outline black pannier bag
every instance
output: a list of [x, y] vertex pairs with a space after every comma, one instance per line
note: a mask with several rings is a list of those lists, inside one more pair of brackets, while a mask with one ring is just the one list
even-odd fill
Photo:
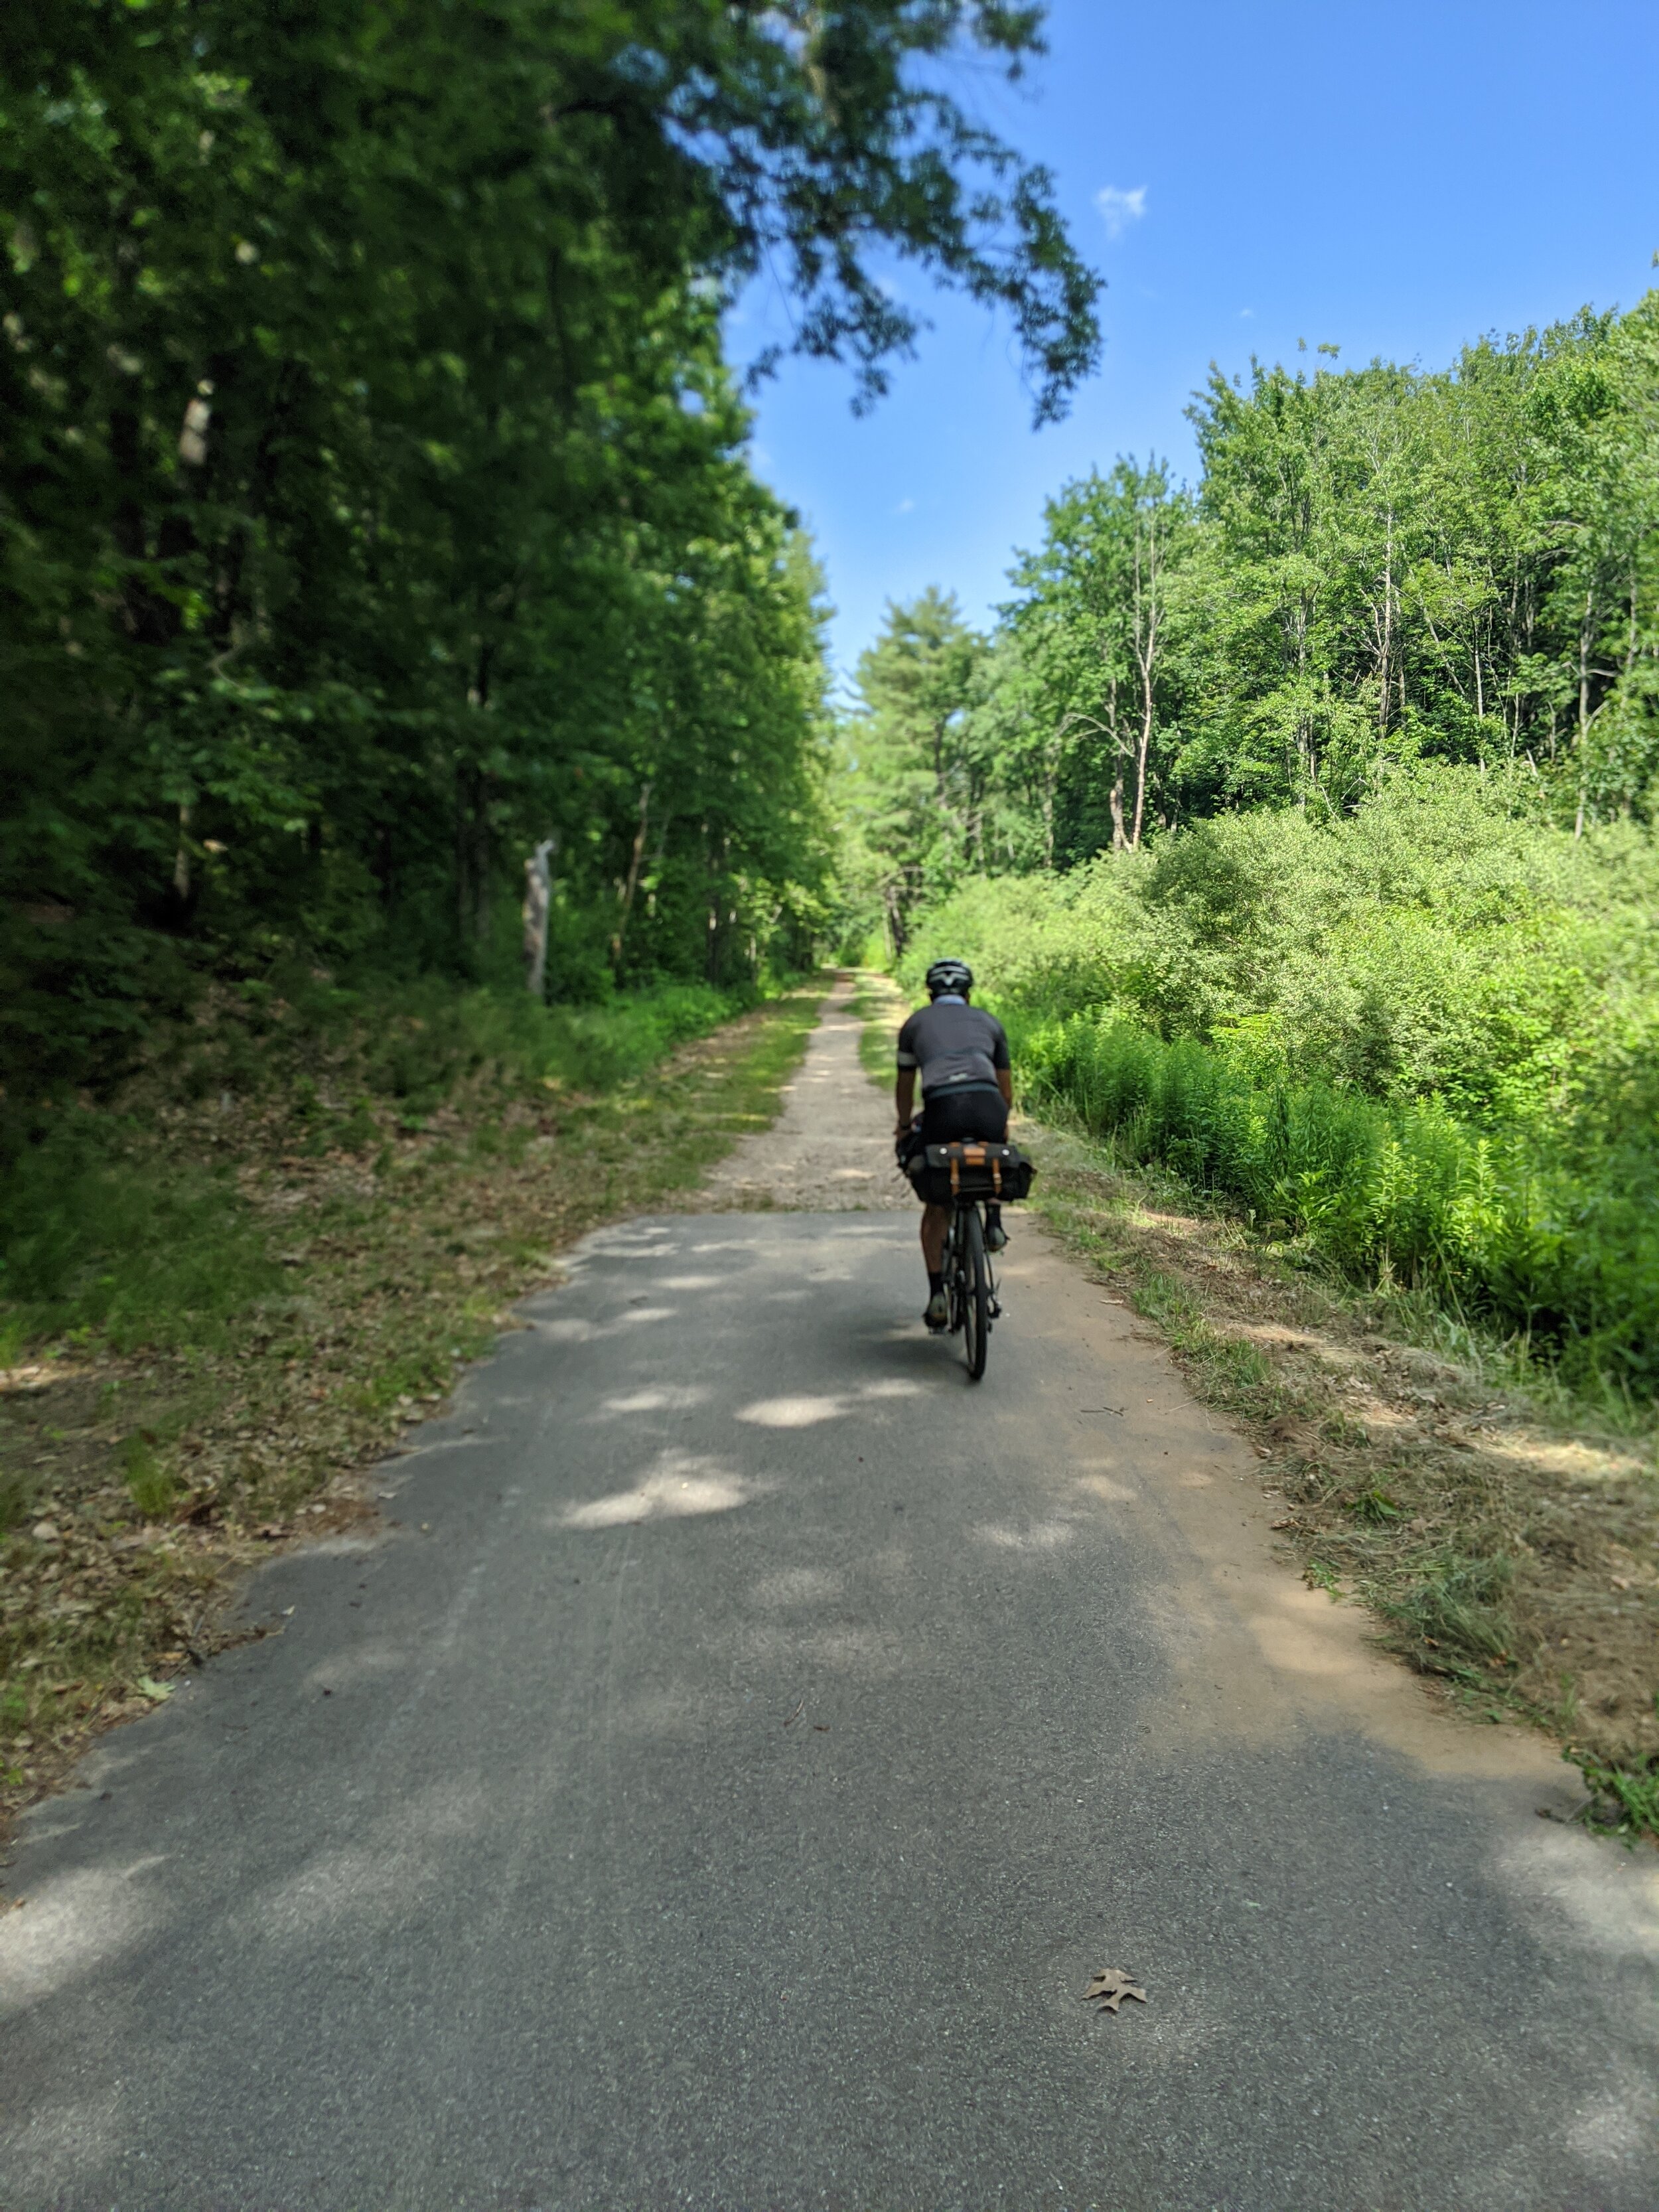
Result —
[[1036, 1170], [1034, 1164], [1012, 1144], [976, 1140], [960, 1140], [915, 1147], [905, 1163], [906, 1172], [918, 1197], [927, 1202], [949, 1206], [958, 1195], [1004, 1201], [1027, 1198]]

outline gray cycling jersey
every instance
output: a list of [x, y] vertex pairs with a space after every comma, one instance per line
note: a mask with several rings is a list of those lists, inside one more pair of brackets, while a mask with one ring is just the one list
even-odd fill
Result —
[[964, 1090], [999, 1090], [996, 1071], [1011, 1066], [1009, 1048], [1001, 1024], [990, 1014], [962, 1000], [945, 998], [913, 1013], [902, 1028], [897, 1044], [898, 1068], [920, 1068], [923, 1097], [934, 1098], [939, 1092]]

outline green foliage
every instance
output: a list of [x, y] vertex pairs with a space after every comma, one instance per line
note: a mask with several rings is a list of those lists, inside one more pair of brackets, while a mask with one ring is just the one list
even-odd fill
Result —
[[720, 356], [720, 317], [735, 286], [763, 265], [782, 272], [805, 351], [850, 362], [867, 398], [915, 328], [871, 266], [892, 247], [1012, 316], [1047, 416], [1093, 360], [1095, 282], [1066, 242], [1046, 178], [962, 113], [929, 65], [971, 54], [1012, 75], [1039, 48], [1040, 11], [934, 0], [736, 9], [704, 0], [502, 0], [485, 10], [329, 0], [300, 15], [201, 0], [76, 0], [9, 18], [1, 36], [0, 245], [10, 264], [0, 357], [0, 576], [7, 726], [0, 747], [0, 1075], [31, 1093], [113, 1079], [204, 969], [261, 978], [287, 956], [501, 978], [527, 851], [557, 838], [551, 989], [589, 1000], [623, 978], [752, 979], [769, 958], [803, 961], [823, 921], [827, 875], [819, 580], [792, 518], [749, 471], [746, 416]]
[[960, 951], [1000, 998], [1054, 1015], [1109, 1006], [1164, 1038], [1194, 1037], [1259, 1077], [1316, 1082], [1404, 1104], [1437, 1100], [1459, 1120], [1485, 1129], [1525, 1129], [1584, 1158], [1659, 1141], [1654, 1064], [1659, 1041], [1659, 860], [1648, 834], [1620, 823], [1577, 837], [1537, 817], [1528, 788], [1465, 769], [1417, 769], [1346, 816], [1327, 821], [1293, 811], [1219, 817], [1140, 854], [1105, 858], [1066, 876], [974, 882], [927, 915], [901, 972], [908, 985], [940, 951]]
[[1659, 1762], [1650, 1761], [1643, 1766], [1612, 1764], [1587, 1753], [1570, 1750], [1565, 1756], [1578, 1767], [1592, 1796], [1582, 1815], [1588, 1826], [1631, 1839], [1639, 1836], [1659, 1839]]
[[1610, 1374], [1626, 1387], [1650, 1395], [1659, 1385], [1659, 1226], [1645, 1192], [1577, 1176], [1519, 1136], [1474, 1132], [1437, 1105], [1397, 1108], [1327, 1085], [1262, 1079], [1230, 1056], [1187, 1039], [1169, 1044], [1121, 1020], [1084, 1013], [1051, 1023], [1010, 1022], [1024, 1094], [1037, 1107], [1059, 1105], [1129, 1162], [1160, 1160], [1201, 1189], [1224, 1195], [1280, 1237], [1295, 1237], [1355, 1277], [1418, 1285], [1551, 1350], [1577, 1375]]
[[1181, 742], [1181, 716], [1191, 681], [1189, 629], [1180, 619], [1191, 596], [1187, 576], [1199, 547], [1191, 500], [1172, 489], [1164, 465], [1121, 460], [1104, 479], [1096, 473], [1068, 487], [1048, 506], [1044, 547], [1018, 562], [1012, 578], [1022, 596], [1009, 611], [1008, 635], [985, 718], [1002, 728], [1006, 782], [1040, 832], [1042, 862], [1051, 867], [1059, 857], [1139, 848]]
[[0, 1197], [0, 1298], [27, 1338], [82, 1333], [98, 1335], [123, 1352], [145, 1344], [169, 1349], [184, 1342], [219, 1344], [231, 1317], [279, 1284], [282, 1273], [265, 1236], [228, 1179], [179, 1161], [161, 1164], [143, 1148], [134, 1154], [94, 1115], [75, 1115], [9, 1165]]
[[[121, 1351], [222, 1346], [236, 1318], [285, 1289], [279, 1224], [249, 1203], [231, 1179], [179, 1154], [152, 1126], [81, 1108], [67, 1111], [10, 1161], [0, 1182], [0, 1320], [15, 1342], [86, 1334]], [[466, 991], [432, 979], [370, 997], [319, 986], [288, 1002], [254, 1001], [258, 1053], [244, 1056], [245, 1023], [226, 1011], [210, 1047], [191, 1029], [197, 1060], [171, 1063], [165, 1074], [204, 1069], [210, 1094], [225, 1066], [251, 1070], [259, 1087], [232, 1096], [233, 1112], [280, 1111], [301, 1149], [365, 1148], [374, 1139], [374, 1101], [393, 1102], [415, 1128], [465, 1081], [482, 1076], [544, 1102], [611, 1090], [644, 1073], [678, 1042], [708, 1032], [749, 1003], [751, 993], [673, 984], [620, 995], [603, 1008], [541, 1007], [524, 994]], [[330, 1092], [343, 1086], [351, 1103], [331, 1107], [324, 1095], [324, 1077]]]
[[1381, 1596], [1376, 1601], [1383, 1615], [1407, 1631], [1417, 1644], [1428, 1647], [1416, 1654], [1425, 1671], [1447, 1672], [1508, 1657], [1516, 1644], [1516, 1628], [1505, 1603], [1512, 1576], [1511, 1564], [1502, 1554], [1477, 1558], [1449, 1548], [1418, 1563], [1413, 1581], [1399, 1594]]
[[[1194, 409], [1202, 473], [1190, 490], [1174, 487], [1163, 464], [1125, 459], [1066, 486], [1047, 507], [1042, 543], [1016, 559], [1002, 622], [956, 696], [956, 753], [973, 766], [974, 839], [942, 872], [936, 861], [948, 808], [904, 804], [918, 763], [866, 741], [881, 719], [876, 701], [851, 726], [866, 780], [863, 811], [887, 823], [884, 874], [935, 902], [975, 866], [1018, 873], [1085, 864], [1103, 848], [1135, 848], [1147, 834], [1255, 805], [1294, 806], [1316, 823], [1341, 817], [1421, 763], [1474, 764], [1507, 790], [1510, 805], [1577, 831], [1619, 819], [1650, 820], [1659, 768], [1659, 293], [1622, 316], [1583, 314], [1566, 325], [1468, 348], [1452, 369], [1431, 374], [1379, 362], [1351, 373], [1256, 365], [1246, 386], [1214, 374]], [[903, 627], [938, 604], [936, 594], [895, 612], [877, 656], [891, 656]]]
[[911, 605], [890, 606], [883, 634], [860, 659], [857, 678], [861, 708], [844, 728], [836, 795], [843, 833], [842, 869], [860, 933], [876, 916], [894, 953], [904, 951], [917, 909], [991, 858], [985, 804], [993, 762], [972, 712], [982, 687], [988, 643], [963, 623], [954, 598], [930, 591]]
[[147, 1520], [158, 1520], [166, 1516], [176, 1500], [177, 1488], [171, 1474], [158, 1459], [151, 1442], [140, 1434], [127, 1438], [122, 1455], [125, 1486], [137, 1510]]

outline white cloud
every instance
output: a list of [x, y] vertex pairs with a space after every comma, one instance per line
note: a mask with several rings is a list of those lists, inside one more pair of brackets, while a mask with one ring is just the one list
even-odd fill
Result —
[[1146, 212], [1146, 187], [1143, 185], [1131, 189], [1107, 186], [1097, 192], [1095, 203], [1104, 223], [1109, 238], [1115, 240], [1132, 224], [1142, 219]]
[[915, 511], [916, 501], [912, 498], [907, 497], [899, 502], [893, 511], [896, 515], [904, 515]]

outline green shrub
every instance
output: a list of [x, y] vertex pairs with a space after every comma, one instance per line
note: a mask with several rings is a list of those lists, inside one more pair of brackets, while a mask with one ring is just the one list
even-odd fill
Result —
[[160, 1462], [149, 1442], [139, 1434], [129, 1437], [123, 1447], [122, 1458], [125, 1484], [136, 1506], [147, 1520], [159, 1520], [173, 1508], [178, 1492], [172, 1475]]
[[266, 1236], [228, 1177], [132, 1146], [135, 1133], [89, 1111], [66, 1115], [58, 1128], [9, 1162], [0, 1186], [0, 1299], [22, 1337], [94, 1330], [119, 1350], [220, 1341], [229, 1318], [278, 1282], [281, 1269], [266, 1251]]
[[929, 958], [960, 952], [1000, 1003], [1054, 1017], [1110, 1007], [1158, 1036], [1222, 1047], [1259, 1075], [1344, 1088], [1403, 1104], [1437, 1100], [1460, 1121], [1482, 1128], [1527, 1128], [1589, 1153], [1641, 1132], [1659, 1143], [1659, 849], [1649, 831], [1618, 823], [1579, 838], [1527, 816], [1525, 792], [1464, 769], [1397, 776], [1355, 814], [1322, 822], [1295, 810], [1223, 816], [1131, 854], [1107, 855], [1069, 875], [973, 881], [922, 918], [899, 973], [915, 989]]
[[[488, 1069], [503, 1084], [600, 1093], [641, 1075], [676, 1046], [740, 1012], [754, 994], [673, 983], [580, 1008], [539, 1006], [524, 994], [459, 988], [439, 981], [362, 994], [299, 979], [250, 990], [207, 1039], [196, 1029], [176, 1061], [177, 1090], [198, 1098], [222, 1085], [201, 1080], [204, 1058], [234, 1060], [245, 1090], [279, 1089], [302, 1150], [315, 1153], [337, 1144], [362, 1152], [375, 1141], [374, 1098], [394, 1100], [410, 1133], [459, 1083]], [[273, 1226], [243, 1199], [231, 1179], [157, 1146], [153, 1131], [137, 1120], [76, 1107], [50, 1118], [0, 1162], [0, 1334], [14, 1344], [85, 1329], [122, 1350], [219, 1345], [233, 1317], [282, 1285]], [[324, 1099], [345, 1074], [350, 1113], [331, 1115]]]
[[1026, 1097], [1060, 1103], [1128, 1160], [1158, 1160], [1297, 1237], [1357, 1278], [1419, 1285], [1451, 1307], [1524, 1334], [1576, 1369], [1647, 1395], [1659, 1387], [1659, 850], [1650, 830], [1622, 822], [1576, 838], [1538, 814], [1533, 780], [1443, 768], [1396, 774], [1352, 815], [1260, 810], [1221, 817], [1069, 874], [969, 881], [921, 920], [899, 973], [909, 987], [941, 952], [965, 956], [1015, 1034]]
[[1058, 1104], [1127, 1162], [1161, 1161], [1197, 1186], [1249, 1209], [1260, 1224], [1279, 1224], [1353, 1277], [1415, 1285], [1531, 1338], [1577, 1370], [1603, 1372], [1646, 1393], [1659, 1386], [1659, 1218], [1650, 1177], [1634, 1185], [1590, 1182], [1544, 1155], [1526, 1135], [1470, 1130], [1435, 1103], [1401, 1108], [1328, 1085], [1263, 1079], [1230, 1057], [1188, 1040], [1169, 1043], [1110, 1014], [1036, 1023], [1011, 1012], [1010, 1029], [1024, 1097], [1038, 1108]]

